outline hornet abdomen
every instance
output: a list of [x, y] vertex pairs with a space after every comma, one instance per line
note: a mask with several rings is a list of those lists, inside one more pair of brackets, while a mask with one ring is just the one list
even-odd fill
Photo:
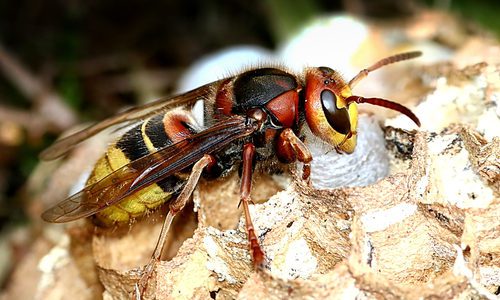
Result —
[[[189, 113], [181, 110], [174, 110], [145, 120], [127, 131], [120, 139], [109, 147], [106, 152], [97, 162], [86, 184], [91, 185], [131, 162], [172, 144], [186, 137], [199, 131]], [[177, 195], [184, 185], [187, 174], [178, 173], [152, 184], [125, 198], [116, 204], [108, 207], [96, 214], [94, 221], [100, 225], [109, 226], [118, 223], [124, 223], [141, 216], [157, 208]]]

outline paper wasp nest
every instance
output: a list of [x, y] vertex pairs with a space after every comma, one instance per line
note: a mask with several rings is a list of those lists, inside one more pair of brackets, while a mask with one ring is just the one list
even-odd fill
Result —
[[[184, 242], [173, 260], [159, 264], [156, 280], [147, 297], [187, 299], [207, 298], [226, 299], [340, 298], [453, 298], [476, 297], [493, 299], [500, 285], [500, 189], [499, 156], [500, 148], [498, 112], [500, 92], [500, 68], [482, 64], [459, 69], [441, 66], [422, 71], [432, 89], [425, 94], [416, 110], [424, 125], [421, 131], [406, 131], [385, 126], [383, 132], [387, 145], [387, 176], [371, 185], [318, 190], [309, 187], [296, 179], [283, 191], [276, 193], [279, 188], [268, 178], [257, 180], [253, 189], [262, 193], [253, 197], [258, 201], [272, 195], [266, 202], [253, 206], [251, 211], [267, 260], [263, 270], [255, 271], [251, 264], [243, 221], [233, 230], [239, 216], [235, 208], [238, 201], [238, 183], [235, 177], [200, 187], [197, 199], [199, 223], [193, 237]], [[132, 271], [122, 267], [123, 262], [113, 249], [115, 242], [103, 237], [94, 237], [94, 249], [101, 279], [108, 295], [126, 297], [135, 278]], [[141, 228], [124, 248], [139, 243], [150, 248], [143, 253], [146, 259], [157, 237], [158, 224], [153, 231]], [[430, 118], [432, 114], [444, 116], [439, 123]], [[401, 121], [397, 118], [386, 122], [395, 126]], [[361, 164], [366, 161], [362, 155], [356, 159]], [[429, 106], [435, 107], [432, 113], [427, 113]], [[485, 127], [485, 119], [492, 121]]]
[[[379, 130], [378, 123], [365, 116], [361, 124], [368, 130], [359, 134], [373, 135], [352, 161], [336, 161], [343, 158], [320, 158], [324, 163], [349, 168], [349, 172], [327, 175], [313, 172], [314, 185], [323, 189], [313, 189], [294, 178], [287, 178], [290, 184], [283, 189], [283, 183], [264, 174], [255, 179], [252, 198], [258, 203], [251, 207], [254, 224], [266, 256], [265, 268], [255, 271], [251, 263], [244, 224], [237, 209], [239, 186], [237, 176], [199, 186], [193, 207], [189, 207], [176, 221], [164, 254], [169, 260], [160, 263], [144, 297], [148, 299], [326, 299], [462, 299], [467, 298], [496, 299], [500, 289], [500, 87], [499, 46], [471, 42], [456, 56], [463, 65], [435, 64], [412, 71], [408, 94], [423, 125], [419, 131], [407, 131], [395, 128], [408, 126], [403, 118], [388, 119]], [[157, 240], [162, 218], [156, 215], [129, 228], [95, 232], [92, 226], [73, 225], [62, 238], [56, 236], [58, 243], [47, 255], [48, 241], [40, 241], [32, 256], [41, 258], [35, 293], [41, 300], [68, 294], [84, 300], [102, 296], [106, 299], [130, 299], [141, 266], [147, 263]], [[353, 177], [350, 187], [331, 189], [327, 186], [346, 174]], [[487, 63], [465, 62], [466, 53], [479, 53]], [[375, 174], [371, 183], [364, 180], [367, 171], [363, 169], [371, 160]], [[374, 150], [382, 153], [380, 159], [372, 160]], [[47, 232], [62, 233], [52, 226]], [[14, 280], [22, 277], [22, 266]], [[38, 260], [24, 266], [25, 271]]]

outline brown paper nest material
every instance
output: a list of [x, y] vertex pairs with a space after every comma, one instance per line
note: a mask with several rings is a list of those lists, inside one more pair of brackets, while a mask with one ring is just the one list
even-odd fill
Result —
[[[145, 299], [279, 299], [292, 298], [325, 299], [411, 299], [432, 298], [454, 299], [473, 298], [496, 299], [500, 288], [500, 140], [499, 135], [500, 67], [483, 63], [471, 65], [463, 69], [437, 67], [425, 70], [419, 75], [427, 86], [415, 111], [422, 118], [423, 130], [413, 131], [393, 128], [407, 126], [401, 117], [387, 121], [383, 132], [387, 148], [384, 152], [387, 157], [386, 176], [375, 182], [334, 189], [313, 189], [295, 177], [260, 175], [254, 182], [253, 196], [257, 203], [250, 208], [258, 236], [267, 258], [264, 267], [256, 270], [252, 267], [244, 225], [238, 209], [238, 179], [236, 175], [210, 183], [201, 183], [195, 194], [194, 204], [178, 217], [169, 238], [165, 260], [156, 265], [156, 275], [150, 280]], [[59, 225], [47, 227], [44, 235], [38, 242], [44, 249], [51, 240], [57, 244], [47, 254], [33, 253], [39, 260], [36, 273], [38, 282], [30, 287], [40, 300], [59, 295], [73, 295], [77, 298], [88, 299], [102, 296], [106, 299], [127, 299], [131, 297], [142, 267], [149, 259], [156, 242], [163, 215], [159, 212], [127, 228], [97, 230], [87, 222], [80, 222], [64, 233]], [[17, 269], [22, 270], [33, 264], [34, 259]], [[362, 156], [348, 165], [365, 162]], [[437, 115], [443, 116], [437, 123], [433, 117]]]

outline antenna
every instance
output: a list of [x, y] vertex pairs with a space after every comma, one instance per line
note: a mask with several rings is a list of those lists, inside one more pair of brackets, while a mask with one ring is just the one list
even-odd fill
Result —
[[346, 99], [347, 104], [354, 103], [352, 102], [359, 103], [368, 103], [374, 105], [380, 106], [397, 111], [409, 117], [419, 128], [421, 124], [417, 116], [408, 108], [398, 103], [390, 101], [385, 99], [379, 98], [366, 98], [359, 96], [351, 96]]
[[358, 82], [366, 77], [369, 73], [387, 65], [401, 61], [412, 59], [418, 57], [422, 55], [422, 51], [413, 51], [411, 52], [407, 52], [398, 54], [391, 56], [385, 58], [380, 60], [368, 68], [362, 70], [353, 78], [349, 81], [348, 86], [352, 89]]

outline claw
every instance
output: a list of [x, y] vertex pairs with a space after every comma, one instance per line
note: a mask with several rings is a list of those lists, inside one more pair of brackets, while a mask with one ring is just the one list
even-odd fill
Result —
[[142, 297], [145, 293], [147, 289], [149, 281], [152, 277], [155, 270], [156, 263], [159, 261], [157, 260], [153, 258], [154, 259], [151, 259], [149, 263], [143, 268], [141, 276], [138, 282], [135, 284], [134, 289], [135, 299], [138, 300], [142, 299]]

